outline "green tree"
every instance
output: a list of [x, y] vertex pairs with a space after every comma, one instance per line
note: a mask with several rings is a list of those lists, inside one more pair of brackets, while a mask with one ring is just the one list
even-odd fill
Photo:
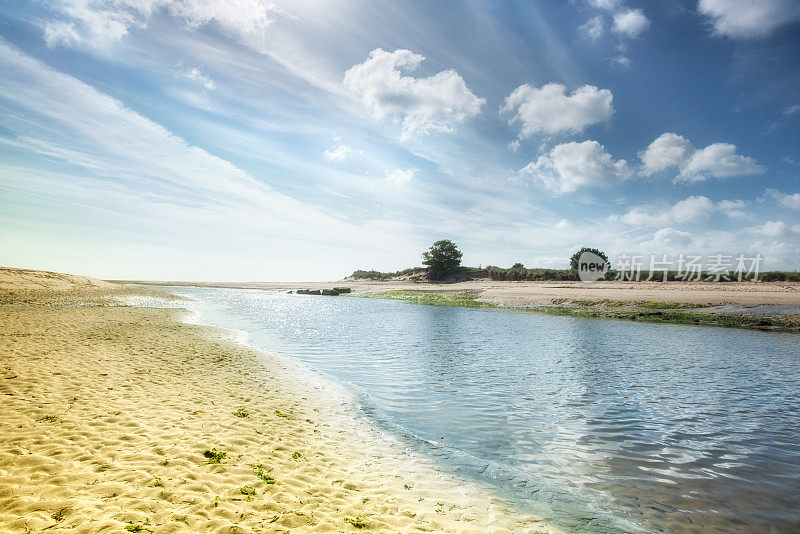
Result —
[[610, 268], [610, 263], [606, 254], [598, 249], [594, 248], [584, 247], [574, 254], [573, 254], [570, 260], [570, 268], [575, 271], [579, 270], [578, 269], [578, 262], [581, 254], [585, 252], [590, 252], [595, 254], [603, 259], [608, 263]]
[[444, 276], [460, 265], [462, 256], [462, 253], [452, 241], [448, 240], [439, 240], [432, 245], [429, 250], [422, 254], [423, 259], [422, 263], [428, 267], [430, 277], [436, 279]]

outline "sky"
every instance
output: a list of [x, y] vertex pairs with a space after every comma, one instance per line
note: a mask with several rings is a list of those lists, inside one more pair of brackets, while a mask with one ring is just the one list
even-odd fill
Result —
[[333, 280], [359, 269], [392, 271], [421, 264], [421, 252], [437, 239], [453, 239], [464, 253], [463, 264], [566, 268], [569, 256], [583, 246], [599, 247], [613, 259], [620, 254], [761, 254], [761, 270], [800, 268], [800, 0], [701, 0], [445, 1], [81, 0], [4, 2], [0, 28], [0, 264], [120, 279], [266, 281]]

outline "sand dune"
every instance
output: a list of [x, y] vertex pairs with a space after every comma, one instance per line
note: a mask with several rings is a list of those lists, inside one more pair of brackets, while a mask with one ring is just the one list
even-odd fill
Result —
[[[183, 311], [112, 306], [61, 306], [55, 304], [88, 290], [94, 300], [119, 294], [117, 287], [89, 279], [73, 279], [23, 273], [18, 284], [7, 269], [0, 280], [3, 303], [15, 302], [16, 295], [29, 303], [0, 306], [0, 532], [217, 532], [555, 532], [536, 518], [519, 514], [475, 485], [443, 473], [430, 461], [350, 414], [346, 394], [293, 364], [233, 343], [228, 332], [182, 323]], [[225, 454], [218, 463], [210, 463], [209, 451]], [[43, 295], [48, 305], [30, 304], [36, 295]]]

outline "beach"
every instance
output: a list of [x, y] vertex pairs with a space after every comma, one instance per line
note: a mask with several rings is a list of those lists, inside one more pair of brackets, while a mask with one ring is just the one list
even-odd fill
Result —
[[185, 310], [128, 306], [133, 297], [165, 297], [158, 292], [81, 277], [4, 268], [0, 270], [1, 358], [0, 378], [0, 530], [7, 532], [351, 532], [558, 532], [537, 518], [518, 512], [477, 485], [442, 472], [433, 462], [351, 413], [348, 396], [336, 386], [297, 365], [237, 343], [233, 332], [188, 323]]

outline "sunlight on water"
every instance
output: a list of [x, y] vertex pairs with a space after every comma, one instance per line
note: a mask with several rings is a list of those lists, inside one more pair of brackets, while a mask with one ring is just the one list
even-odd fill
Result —
[[410, 439], [455, 472], [490, 484], [500, 493], [570, 531], [733, 532], [800, 531], [800, 336], [722, 329], [563, 318], [506, 311], [427, 306], [369, 299], [285, 295], [263, 291], [180, 287], [169, 290], [201, 301], [188, 305], [201, 313], [201, 322], [247, 331], [255, 345], [297, 358], [352, 387], [360, 400], [361, 411], [382, 425]]

